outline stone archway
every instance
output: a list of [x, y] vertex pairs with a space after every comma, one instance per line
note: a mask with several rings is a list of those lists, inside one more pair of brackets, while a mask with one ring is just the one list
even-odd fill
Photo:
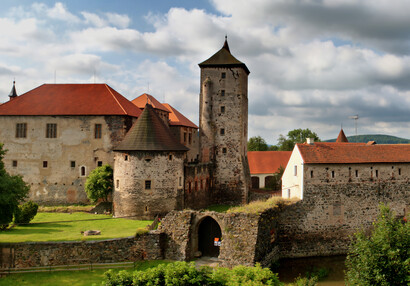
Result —
[[260, 181], [259, 177], [253, 176], [252, 175], [251, 180], [252, 189], [259, 189], [260, 187], [260, 182], [258, 181]]
[[207, 216], [199, 223], [198, 230], [198, 249], [202, 254], [202, 256], [217, 257], [219, 256], [220, 249], [220, 245], [216, 245], [215, 241], [220, 242], [222, 234], [221, 229], [218, 223], [211, 216]]

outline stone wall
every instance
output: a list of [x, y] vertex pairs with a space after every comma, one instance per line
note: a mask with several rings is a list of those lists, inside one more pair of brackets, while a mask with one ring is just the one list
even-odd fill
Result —
[[[96, 263], [106, 263], [130, 261], [164, 259], [162, 248], [164, 237], [156, 231], [140, 235], [136, 238], [132, 237], [97, 241], [67, 242], [42, 242], [20, 243], [8, 244], [10, 243], [1, 243], [0, 260], [2, 268], [22, 268], [43, 266], [72, 265]], [[10, 260], [10, 253], [13, 254]]]
[[[108, 164], [113, 165], [113, 159], [112, 148], [123, 138], [133, 119], [127, 116], [0, 116], [0, 140], [8, 151], [5, 156], [4, 161], [6, 170], [13, 175], [22, 175], [24, 180], [30, 185], [30, 199], [41, 204], [71, 204], [88, 202], [84, 187], [85, 181], [90, 172], [100, 164]], [[15, 138], [16, 123], [27, 123], [27, 138]], [[57, 124], [57, 138], [46, 138], [46, 126], [49, 122]], [[101, 124], [102, 138], [95, 138], [95, 124]]]
[[205, 208], [210, 205], [211, 205], [213, 201], [212, 196], [212, 173], [213, 167], [211, 163], [200, 163], [196, 164], [191, 164], [185, 165], [185, 169], [184, 171], [185, 175], [184, 200], [184, 209], [198, 209]]
[[152, 219], [157, 215], [163, 216], [171, 210], [179, 210], [183, 208], [184, 155], [184, 152], [144, 151], [131, 151], [126, 153], [120, 152], [115, 152], [114, 179], [113, 208], [115, 217], [132, 217], [140, 219]]
[[195, 162], [198, 158], [199, 140], [198, 131], [196, 128], [174, 125], [170, 125], [169, 127], [171, 132], [180, 143], [189, 148], [189, 150], [187, 153], [187, 161], [190, 162]]

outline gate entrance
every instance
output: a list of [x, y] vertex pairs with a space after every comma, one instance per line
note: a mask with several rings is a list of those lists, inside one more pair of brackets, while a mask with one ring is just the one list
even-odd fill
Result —
[[205, 217], [200, 223], [198, 229], [198, 250], [202, 252], [202, 256], [217, 257], [219, 256], [219, 250], [220, 246], [214, 244], [221, 241], [221, 229], [218, 223], [214, 219], [210, 217]]

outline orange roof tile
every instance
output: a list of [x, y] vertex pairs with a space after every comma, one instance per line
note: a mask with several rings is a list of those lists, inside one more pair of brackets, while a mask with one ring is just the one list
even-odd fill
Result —
[[170, 111], [169, 118], [170, 119], [169, 124], [172, 126], [182, 126], [189, 127], [193, 128], [198, 129], [198, 126], [197, 126], [187, 118], [183, 115], [180, 112], [170, 105], [166, 103], [162, 104]]
[[247, 153], [250, 170], [250, 174], [272, 174], [277, 172], [280, 166], [284, 168], [286, 167], [292, 152], [290, 151], [248, 151]]
[[12, 100], [0, 105], [0, 115], [127, 115], [137, 117], [141, 114], [141, 110], [112, 88], [105, 84], [44, 84], [26, 93], [16, 97]]
[[336, 142], [340, 143], [343, 142], [349, 142], [342, 128], [341, 131], [340, 131], [338, 136], [336, 140]]
[[132, 101], [133, 104], [137, 106], [141, 109], [145, 109], [144, 108], [146, 104], [150, 104], [154, 109], [158, 109], [163, 111], [170, 112], [167, 108], [151, 95], [145, 93], [141, 95], [133, 100]]
[[305, 143], [296, 145], [300, 152], [303, 159], [304, 163], [308, 163], [321, 164], [326, 163], [330, 164], [355, 163], [410, 163], [410, 144], [380, 144], [368, 145], [365, 143], [340, 143], [318, 142], [310, 145]]

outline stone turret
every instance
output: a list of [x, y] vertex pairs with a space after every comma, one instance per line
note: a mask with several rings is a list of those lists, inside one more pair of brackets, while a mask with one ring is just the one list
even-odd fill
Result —
[[172, 210], [178, 210], [183, 208], [184, 162], [188, 148], [178, 142], [163, 121], [154, 110], [151, 105], [147, 104], [143, 112], [120, 144], [115, 148], [113, 209], [115, 217], [130, 217], [140, 219], [152, 219], [157, 215], [164, 215]]
[[236, 59], [230, 52], [228, 43], [226, 38], [223, 47], [209, 59], [199, 64], [201, 71], [200, 112], [200, 161], [204, 163], [209, 162], [214, 164], [213, 182], [216, 196], [221, 203], [247, 203], [250, 181], [250, 176], [247, 158], [248, 94], [248, 79], [249, 71], [245, 64]]

